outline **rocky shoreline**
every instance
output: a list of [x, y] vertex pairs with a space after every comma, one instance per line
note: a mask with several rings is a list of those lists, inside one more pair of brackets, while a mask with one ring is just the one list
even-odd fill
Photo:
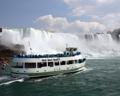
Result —
[[12, 49], [14, 50], [8, 48], [4, 46], [1, 46], [0, 49], [0, 71], [2, 68], [3, 70], [5, 66], [10, 63], [10, 62], [14, 55], [20, 54], [20, 51], [16, 50]]
[[8, 65], [12, 56], [13, 58], [14, 53], [15, 52], [9, 49], [3, 49], [1, 50], [0, 51], [0, 69], [4, 69], [4, 68], [7, 63]]

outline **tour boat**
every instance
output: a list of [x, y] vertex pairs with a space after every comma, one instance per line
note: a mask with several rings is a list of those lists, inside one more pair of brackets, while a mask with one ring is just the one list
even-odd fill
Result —
[[10, 65], [11, 65], [11, 72], [12, 76], [21, 76], [32, 77], [30, 78], [35, 77], [43, 77], [52, 76], [60, 74], [66, 74], [81, 71], [79, 70], [83, 70], [83, 68], [85, 65], [86, 58], [83, 57], [81, 53], [81, 52], [78, 51], [77, 48], [76, 48], [68, 47], [70, 48], [66, 48], [66, 50], [64, 52], [56, 54], [49, 54], [39, 55], [35, 55], [29, 54], [31, 55], [25, 55], [23, 54], [14, 56], [14, 57]]

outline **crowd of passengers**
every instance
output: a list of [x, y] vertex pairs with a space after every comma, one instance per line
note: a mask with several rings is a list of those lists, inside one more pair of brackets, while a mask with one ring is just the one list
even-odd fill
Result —
[[80, 55], [82, 53], [78, 52], [72, 53], [73, 52], [69, 53], [64, 52], [63, 54], [52, 54], [38, 55], [25, 55], [23, 54], [17, 55], [14, 57], [23, 58], [42, 58], [55, 57], [67, 57], [71, 56]]

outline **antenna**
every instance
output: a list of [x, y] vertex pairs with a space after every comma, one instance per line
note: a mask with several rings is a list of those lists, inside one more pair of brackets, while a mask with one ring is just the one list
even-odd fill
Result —
[[33, 53], [32, 50], [30, 43], [30, 40], [28, 43], [30, 48], [31, 54]]

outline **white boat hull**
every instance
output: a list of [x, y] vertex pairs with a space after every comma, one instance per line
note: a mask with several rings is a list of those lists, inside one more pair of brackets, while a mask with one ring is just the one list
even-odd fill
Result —
[[82, 70], [83, 70], [83, 68], [85, 64], [85, 62], [82, 62], [82, 63], [67, 65], [55, 66], [51, 67], [47, 66], [49, 67], [35, 68], [22, 68], [24, 69], [18, 68], [14, 68], [10, 69], [12, 70], [12, 76], [14, 76], [17, 77], [15, 76], [22, 77], [32, 77], [30, 78], [35, 77], [44, 77], [57, 75], [62, 74], [66, 74], [76, 72]]

